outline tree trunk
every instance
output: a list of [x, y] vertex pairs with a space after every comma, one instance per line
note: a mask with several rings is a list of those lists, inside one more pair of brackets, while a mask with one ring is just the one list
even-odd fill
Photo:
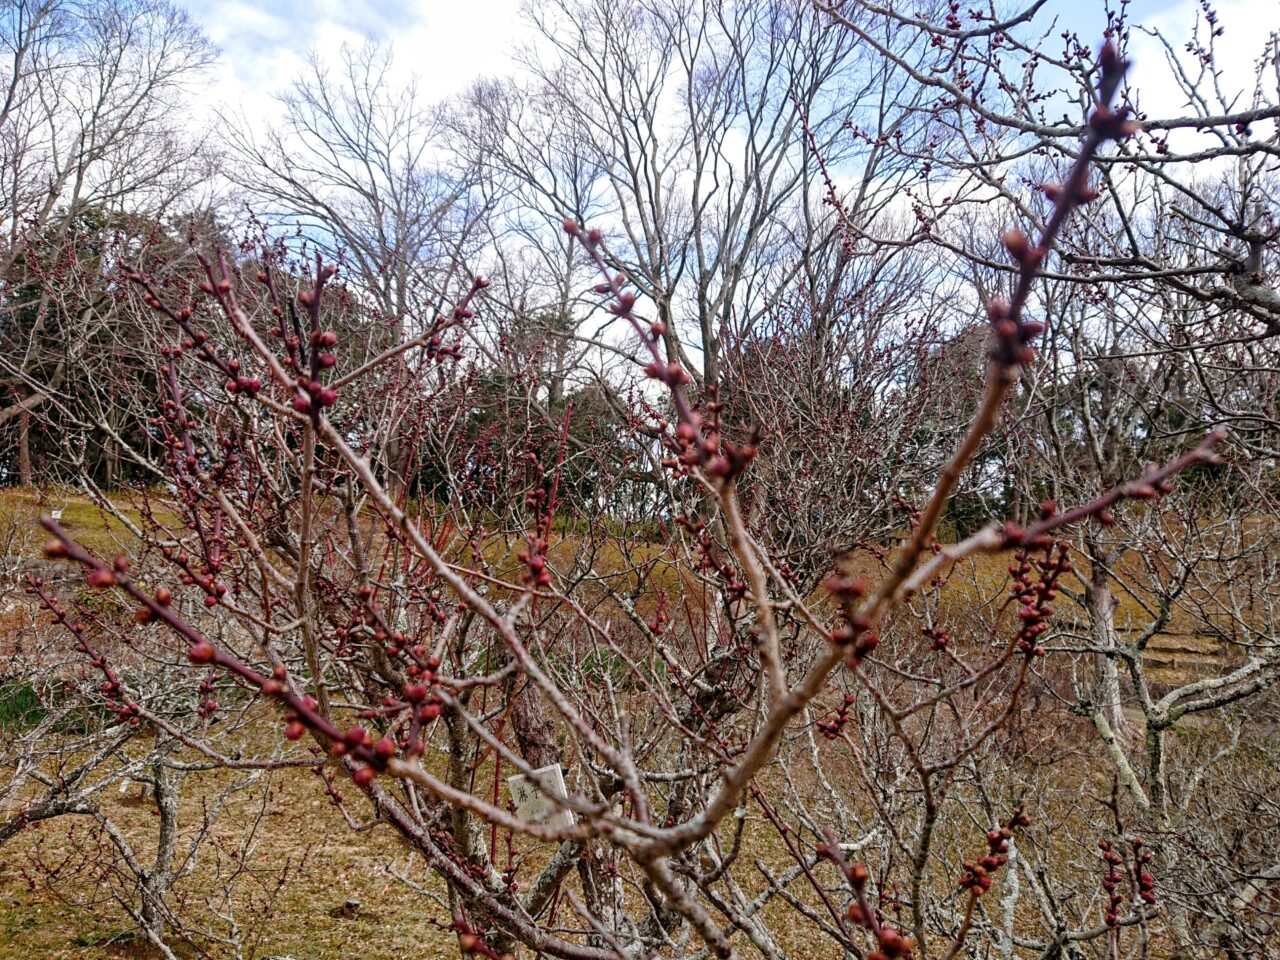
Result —
[[1107, 563], [1094, 554], [1091, 558], [1091, 575], [1086, 591], [1086, 600], [1094, 644], [1097, 650], [1098, 694], [1099, 702], [1117, 738], [1123, 740], [1128, 729], [1122, 708], [1120, 677], [1116, 657], [1103, 652], [1117, 650], [1117, 638], [1114, 619], [1117, 603], [1110, 588], [1110, 571]]
[[34, 477], [30, 449], [31, 413], [25, 407], [18, 415], [17, 464], [20, 484], [27, 487], [34, 485]]
[[105, 488], [109, 490], [115, 489], [119, 481], [120, 449], [114, 441], [110, 439], [106, 442], [104, 452]]

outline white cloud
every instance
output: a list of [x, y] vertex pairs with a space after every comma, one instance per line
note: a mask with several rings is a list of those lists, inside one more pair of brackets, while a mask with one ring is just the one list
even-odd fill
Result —
[[379, 3], [366, 0], [278, 0], [270, 4], [250, 0], [189, 0], [187, 8], [222, 51], [209, 88], [210, 105], [241, 110], [253, 121], [274, 114], [273, 97], [287, 89], [314, 51], [323, 59], [334, 58], [343, 44], [358, 45], [370, 38], [394, 44], [398, 72], [419, 78], [421, 92], [427, 100], [438, 100], [459, 92], [480, 76], [505, 72], [511, 63], [511, 50], [518, 28], [518, 0], [469, 0], [463, 3], [435, 0], [400, 3]]
[[[521, 38], [519, 0], [412, 0], [381, 3], [373, 0], [196, 0], [185, 4], [222, 51], [213, 88], [215, 98], [251, 109], [288, 87], [313, 50], [325, 58], [335, 55], [343, 43], [358, 44], [370, 37], [394, 43], [400, 70], [418, 76], [426, 99], [441, 99], [462, 90], [478, 77], [510, 71], [514, 46]], [[1271, 31], [1280, 30], [1280, 6], [1273, 0], [1223, 0], [1214, 4], [1226, 33], [1217, 41], [1224, 86], [1236, 88], [1250, 83], [1251, 67]], [[1135, 83], [1142, 88], [1145, 106], [1156, 114], [1182, 108], [1180, 93], [1168, 82], [1163, 49], [1152, 39], [1134, 31]], [[1130, 19], [1161, 30], [1185, 59], [1181, 46], [1189, 36], [1199, 8], [1198, 0], [1137, 0], [1129, 5]], [[1036, 23], [1074, 30], [1083, 38], [1101, 34], [1106, 22], [1106, 3], [1053, 0], [1037, 16]]]

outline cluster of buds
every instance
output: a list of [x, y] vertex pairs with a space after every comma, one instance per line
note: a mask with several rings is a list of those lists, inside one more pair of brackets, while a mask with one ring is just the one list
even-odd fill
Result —
[[826, 740], [834, 740], [839, 736], [849, 719], [849, 711], [856, 701], [856, 695], [851, 692], [844, 695], [841, 704], [829, 718], [821, 719], [815, 724], [816, 729]]
[[951, 639], [949, 633], [943, 629], [927, 626], [921, 628], [921, 635], [930, 640], [930, 649], [935, 652], [941, 652], [946, 649]]
[[[438, 363], [442, 363], [447, 360], [460, 360], [462, 356], [462, 347], [460, 342], [445, 344], [440, 335], [434, 335], [427, 339], [424, 348], [426, 359]], [[474, 311], [466, 309], [462, 312], [468, 317], [474, 316]], [[457, 316], [457, 309], [454, 314]]]
[[[1130, 119], [1131, 110], [1127, 105], [1113, 108], [1104, 103], [1098, 103], [1089, 119], [1090, 129], [1103, 141], [1119, 141], [1132, 136], [1139, 131], [1139, 126]], [[1126, 65], [1120, 58], [1114, 45], [1108, 41], [1100, 51], [1099, 63], [1103, 70], [1105, 82], [1118, 73], [1122, 73]]]
[[354, 751], [371, 752], [376, 759], [374, 763], [358, 767], [352, 774], [353, 781], [361, 788], [368, 788], [376, 778], [379, 766], [385, 766], [386, 761], [396, 754], [397, 747], [394, 741], [388, 737], [377, 739], [363, 727], [353, 726], [344, 733], [341, 739], [334, 740], [330, 745], [329, 752], [334, 758], [341, 758]]
[[656, 603], [653, 620], [646, 624], [648, 629], [654, 636], [662, 637], [665, 633], [671, 618], [667, 605], [665, 592], [660, 592]]
[[423, 751], [421, 734], [424, 726], [438, 719], [445, 709], [438, 676], [442, 661], [438, 655], [428, 653], [426, 647], [412, 640], [403, 633], [390, 628], [373, 598], [373, 587], [366, 583], [360, 586], [358, 594], [363, 605], [358, 621], [374, 626], [374, 639], [385, 647], [389, 654], [404, 662], [406, 679], [401, 692], [401, 700], [387, 695], [380, 707], [361, 710], [359, 716], [362, 720], [396, 716], [408, 711], [410, 716], [409, 728], [401, 734], [398, 741], [386, 736], [371, 744], [374, 763], [382, 767], [401, 748], [409, 758], [419, 756]]
[[[285, 738], [292, 741], [300, 740], [306, 732], [306, 725], [301, 717], [295, 713], [286, 714], [286, 721], [284, 729]], [[318, 704], [313, 697], [305, 696], [302, 700], [302, 706], [306, 709], [312, 711], [317, 710]]]
[[[321, 256], [316, 254], [314, 281], [310, 289], [300, 289], [296, 295], [297, 304], [307, 313], [311, 347], [310, 370], [314, 375], [321, 367], [318, 358], [319, 353], [332, 350], [337, 341], [336, 336], [324, 338], [332, 341], [327, 343], [317, 340], [321, 333], [321, 312], [325, 286], [338, 273], [334, 264], [323, 264]], [[302, 343], [302, 329], [294, 309], [290, 305], [288, 313], [293, 322], [293, 330], [289, 329], [284, 311], [280, 307], [271, 271], [267, 269], [258, 274], [258, 280], [267, 287], [273, 301], [272, 313], [279, 323], [271, 333], [282, 341], [286, 350], [285, 364], [299, 374], [307, 368], [308, 358]], [[271, 253], [264, 251], [269, 266]]]
[[1126, 898], [1119, 886], [1124, 877], [1120, 870], [1124, 863], [1124, 859], [1113, 847], [1110, 841], [1104, 838], [1097, 841], [1104, 860], [1108, 866], [1108, 872], [1104, 875], [1101, 886], [1108, 895], [1109, 904], [1105, 919], [1107, 926], [1115, 928], [1119, 922], [1119, 911]]
[[473, 279], [470, 289], [461, 301], [452, 309], [452, 317], [455, 322], [462, 322], [474, 318], [475, 313], [470, 307], [470, 303], [478, 293], [491, 285], [491, 280], [481, 275], [475, 275]]
[[138, 715], [136, 706], [125, 701], [123, 687], [115, 671], [109, 666], [101, 655], [95, 655], [90, 658], [90, 665], [101, 670], [104, 678], [98, 689], [108, 703], [116, 708], [121, 720], [127, 722]]
[[[679, 362], [675, 361], [665, 364], [657, 360], [653, 360], [644, 367], [645, 374], [650, 378], [658, 381], [673, 389], [677, 389], [686, 386], [692, 382], [691, 376], [687, 373]], [[662, 330], [666, 330], [664, 324], [654, 324]]]
[[663, 467], [670, 470], [677, 476], [686, 476], [694, 469], [708, 463], [718, 450], [713, 438], [703, 436], [701, 415], [695, 411], [691, 412], [677, 424], [674, 431], [663, 438], [663, 443], [670, 454], [662, 459], [661, 463]]
[[681, 514], [675, 518], [675, 523], [686, 530], [694, 537], [698, 553], [698, 569], [716, 575], [724, 586], [725, 594], [731, 601], [743, 598], [747, 591], [747, 587], [732, 564], [726, 560], [721, 562], [716, 559], [716, 545], [708, 530], [706, 521], [695, 521]]
[[547, 569], [546, 551], [549, 543], [546, 538], [535, 534], [528, 538], [526, 547], [520, 550], [517, 557], [526, 567], [524, 581], [536, 588], [545, 588], [550, 586], [552, 582], [552, 575]]
[[854, 891], [855, 898], [846, 909], [846, 917], [853, 923], [870, 931], [876, 941], [877, 949], [867, 954], [867, 960], [911, 960], [915, 946], [914, 941], [902, 932], [882, 922], [871, 905], [866, 892], [870, 874], [866, 864], [858, 862], [851, 865], [845, 873]]
[[[1057, 543], [1056, 555], [1052, 543], [1045, 548], [1045, 559], [1033, 565], [1029, 554], [1023, 550], [1015, 552], [1015, 563], [1008, 568], [1013, 580], [1014, 595], [1021, 605], [1018, 614], [1021, 624], [1018, 641], [1018, 648], [1028, 656], [1044, 656], [1045, 651], [1038, 638], [1049, 629], [1048, 621], [1054, 613], [1052, 602], [1056, 596], [1059, 576], [1072, 570], [1066, 543]], [[1036, 581], [1031, 580], [1033, 571], [1039, 572]]]
[[411, 595], [415, 601], [423, 605], [424, 612], [431, 621], [438, 625], [444, 625], [448, 619], [439, 591], [435, 591], [428, 593], [422, 590], [421, 585], [415, 584], [410, 589]]
[[337, 334], [331, 330], [313, 332], [310, 339], [312, 347], [315, 352], [315, 360], [316, 366], [322, 369], [329, 369], [337, 365], [337, 355], [331, 351], [336, 347], [338, 340]]
[[325, 794], [328, 798], [331, 806], [338, 807], [342, 806], [344, 799], [343, 795], [336, 785], [336, 777], [332, 772], [326, 769], [321, 759], [312, 768], [312, 772], [321, 780], [325, 787]]
[[[300, 289], [296, 295], [297, 303], [306, 312], [309, 322], [309, 354], [302, 349], [302, 332], [295, 315], [293, 332], [287, 328], [283, 311], [277, 307], [272, 311], [280, 323], [273, 332], [284, 341], [286, 349], [286, 362], [296, 375], [295, 383], [298, 391], [293, 400], [294, 409], [317, 420], [321, 411], [336, 404], [338, 397], [336, 390], [320, 381], [323, 373], [337, 365], [337, 355], [333, 352], [339, 340], [336, 331], [321, 329], [321, 310], [325, 284], [336, 275], [336, 266], [322, 263], [317, 254], [315, 280], [310, 289]], [[275, 296], [269, 270], [258, 275]]]
[[[175, 322], [185, 337], [177, 347], [161, 347], [160, 352], [169, 365], [170, 389], [176, 389], [174, 363], [187, 352], [194, 352], [198, 357], [216, 368], [225, 378], [225, 389], [233, 396], [240, 394], [252, 398], [263, 388], [260, 378], [245, 376], [237, 359], [223, 359], [214, 349], [207, 332], [195, 328], [192, 323], [192, 310], [188, 305], [176, 310], [163, 302], [156, 293], [147, 277], [138, 271], [127, 271], [126, 277], [144, 289], [144, 303], [152, 309], [167, 316]], [[202, 291], [225, 302], [231, 292], [231, 285], [225, 276], [214, 282], [212, 266], [207, 260], [199, 258], [209, 279], [198, 286]]]
[[[44, 555], [51, 559], [73, 559], [83, 564], [86, 570], [85, 583], [96, 590], [106, 590], [116, 587], [123, 587], [137, 599], [144, 599], [144, 605], [134, 610], [134, 621], [140, 625], [150, 623], [156, 617], [155, 609], [145, 603], [145, 596], [129, 578], [130, 561], [122, 554], [115, 557], [110, 568], [81, 552], [74, 556], [64, 536], [55, 536], [46, 542], [43, 548]], [[188, 571], [182, 578], [184, 584], [190, 585], [198, 582], [207, 593], [206, 606], [213, 606], [226, 591], [226, 587], [208, 575], [198, 578]], [[157, 587], [152, 598], [156, 608], [167, 608], [172, 601], [172, 593], [167, 586]], [[189, 557], [167, 546], [162, 549], [163, 556], [189, 571]], [[193, 663], [208, 663], [213, 661], [212, 647], [206, 643], [209, 653], [208, 659], [203, 659], [204, 651], [198, 643], [190, 656]], [[220, 562], [215, 556], [210, 562], [211, 568], [216, 568]], [[218, 535], [216, 526], [212, 539]]]
[[1123, 492], [1129, 498], [1140, 500], [1154, 500], [1172, 493], [1173, 487], [1159, 464], [1153, 462], [1146, 465], [1141, 479], [1124, 487]]
[[872, 624], [857, 608], [858, 601], [868, 592], [868, 584], [861, 578], [839, 575], [828, 578], [823, 587], [838, 600], [841, 606], [844, 621], [833, 628], [829, 640], [846, 651], [845, 662], [850, 669], [854, 669], [877, 649], [880, 639]]
[[999, 828], [994, 828], [987, 833], [986, 839], [988, 846], [988, 853], [978, 861], [964, 861], [963, 866], [964, 871], [959, 882], [960, 888], [970, 890], [974, 896], [981, 896], [989, 890], [993, 881], [993, 875], [1007, 863], [1008, 843], [1012, 838], [1015, 827], [1027, 827], [1030, 823], [1030, 817], [1022, 810], [1018, 808]]
[[323, 408], [331, 407], [337, 403], [338, 397], [337, 391], [324, 385], [318, 378], [320, 370], [332, 367], [337, 361], [336, 355], [327, 350], [337, 344], [337, 335], [332, 331], [316, 331], [311, 338], [314, 350], [314, 370], [313, 376], [299, 375], [295, 381], [299, 391], [292, 404], [299, 413], [316, 413]]
[[252, 399], [262, 388], [262, 382], [259, 378], [240, 375], [237, 370], [237, 375], [227, 380], [224, 385], [227, 392], [232, 395], [242, 394]]
[[193, 444], [188, 448], [182, 438], [171, 434], [166, 441], [168, 449], [166, 460], [172, 475], [176, 477], [179, 488], [194, 486], [194, 480], [208, 464], [208, 448]]
[[[996, 341], [990, 357], [1002, 366], [1011, 367], [1030, 364], [1036, 359], [1036, 352], [1032, 344], [1046, 330], [1042, 322], [1023, 320], [1005, 299], [997, 298], [987, 304], [987, 312]], [[1002, 241], [1011, 257], [1023, 271], [1030, 273], [1039, 267], [1048, 254], [1045, 246], [1034, 244], [1021, 229], [1011, 228], [1002, 235]]]
[[[210, 554], [203, 564], [202, 571], [186, 553], [167, 546], [162, 549], [162, 556], [182, 570], [180, 581], [184, 586], [197, 586], [205, 593], [204, 604], [211, 609], [229, 592], [227, 586], [217, 578], [223, 563], [220, 551], [222, 541], [220, 514], [215, 519], [214, 529], [207, 536]], [[167, 606], [173, 596], [167, 588], [163, 588], [166, 599], [162, 601], [158, 591], [155, 599], [162, 606]]]
[[[566, 217], [561, 225], [566, 234], [580, 241], [594, 258], [604, 277], [602, 281], [593, 287], [593, 292], [603, 295], [612, 295], [612, 300], [606, 308], [614, 315], [631, 321], [640, 330], [639, 321], [632, 315], [638, 298], [635, 293], [624, 289], [628, 279], [625, 273], [610, 271], [605, 263], [602, 252], [604, 241], [603, 232], [598, 228], [584, 229], [576, 220]], [[650, 374], [670, 385], [679, 386], [690, 381], [680, 379], [687, 376], [676, 364], [674, 369]], [[650, 325], [645, 338], [650, 344], [655, 343], [665, 332], [665, 324], [655, 323]]]
[[224, 484], [228, 482], [239, 464], [238, 444], [234, 436], [224, 436], [220, 438], [219, 443], [223, 450], [223, 456], [221, 460], [210, 467], [208, 473], [212, 482], [219, 484]]
[[421, 724], [433, 722], [441, 716], [444, 710], [444, 701], [439, 691], [439, 684], [436, 672], [441, 664], [438, 656], [425, 656], [424, 648], [416, 647], [411, 654], [415, 659], [405, 667], [410, 679], [404, 683], [399, 700], [392, 696], [385, 697], [381, 707], [361, 710], [359, 716], [363, 719], [371, 719], [382, 716], [399, 714], [408, 708], [414, 717], [414, 726], [409, 733], [402, 737], [398, 745], [411, 757], [422, 753], [421, 744], [416, 732]]
[[920, 509], [915, 506], [901, 495], [895, 495], [894, 500], [894, 506], [899, 510], [908, 516], [913, 530], [918, 526], [921, 520], [922, 516]]
[[178, 405], [174, 400], [166, 398], [161, 405], [161, 417], [151, 422], [152, 426], [160, 426], [166, 424], [177, 431], [189, 426], [179, 411]]
[[[162, 434], [166, 452], [166, 461], [171, 475], [193, 509], [195, 504], [189, 494], [202, 478], [202, 472], [207, 470], [209, 479], [220, 484], [227, 482], [240, 464], [239, 445], [235, 438], [234, 429], [220, 437], [221, 458], [214, 456], [209, 449], [197, 443], [191, 432], [191, 422], [183, 405], [184, 395], [178, 381], [175, 358], [182, 350], [175, 348], [168, 352], [165, 374], [165, 385], [168, 395], [162, 403], [162, 415], [150, 421]], [[228, 376], [228, 389], [240, 383], [246, 393], [255, 394], [262, 384], [257, 379], [240, 376], [240, 363], [235, 359], [225, 362], [214, 359], [214, 364]], [[240, 391], [239, 385], [232, 392]]]
[[[723, 481], [731, 481], [744, 473], [758, 453], [758, 433], [754, 432], [740, 447], [721, 437], [721, 413], [724, 405], [717, 399], [716, 385], [708, 385], [705, 408], [708, 416], [704, 419], [698, 412], [692, 410], [682, 415], [673, 433], [664, 437], [664, 444], [672, 454], [662, 460], [662, 465], [679, 476], [686, 476], [693, 468], [702, 468], [707, 476]], [[679, 364], [664, 366], [655, 360], [645, 368], [648, 375], [665, 383], [673, 389], [689, 381], [681, 369], [678, 377], [672, 378], [672, 372], [679, 369]]]
[[547, 567], [547, 552], [555, 501], [554, 490], [557, 484], [553, 483], [552, 488], [548, 489], [545, 472], [536, 453], [529, 451], [523, 455], [533, 476], [533, 482], [525, 499], [525, 507], [533, 513], [536, 519], [534, 532], [528, 537], [526, 546], [516, 556], [526, 568], [523, 581], [537, 588], [546, 588], [552, 584], [552, 576]]
[[748, 440], [739, 447], [722, 438], [721, 414], [724, 406], [718, 398], [718, 388], [713, 383], [707, 386], [707, 401], [705, 406], [709, 416], [708, 428], [701, 447], [709, 454], [705, 469], [708, 475], [726, 481], [733, 480], [745, 471], [758, 454], [759, 430], [753, 430]]
[[[424, 722], [430, 722], [439, 718], [443, 711], [443, 701], [437, 692], [438, 683], [435, 671], [440, 667], [440, 659], [434, 655], [426, 658], [426, 665], [412, 683], [407, 683], [402, 690], [403, 700], [412, 705], [420, 705], [417, 712]], [[415, 752], [413, 744], [408, 744], [406, 748], [411, 753]]]
[[[1125, 876], [1121, 869], [1125, 864], [1124, 857], [1117, 851], [1112, 843], [1104, 838], [1097, 842], [1108, 869], [1101, 884], [1109, 899], [1105, 921], [1108, 927], [1116, 928], [1119, 924], [1119, 912], [1126, 898], [1120, 887]], [[1154, 891], [1155, 880], [1149, 870], [1149, 865], [1154, 858], [1140, 837], [1134, 837], [1131, 842], [1134, 858], [1133, 870], [1139, 899], [1149, 905], [1154, 905], [1157, 901]]]
[[207, 465], [208, 450], [191, 441], [188, 431], [190, 426], [180, 405], [176, 400], [167, 398], [161, 403], [161, 417], [152, 419], [150, 425], [157, 428], [162, 432], [166, 449], [166, 462], [171, 476], [180, 489], [188, 489], [195, 485], [198, 473]]
[[[1001, 239], [1012, 260], [1021, 266], [1032, 269], [1038, 267], [1047, 255], [1045, 248], [1034, 244], [1023, 231], [1017, 228], [1011, 228], [1002, 234]], [[1043, 332], [1044, 326], [1039, 323], [1025, 324], [1027, 334], [1033, 337]]]
[[214, 696], [216, 692], [216, 675], [210, 674], [202, 679], [199, 688], [201, 700], [197, 708], [197, 713], [201, 718], [206, 719], [213, 717], [217, 710], [219, 705]]
[[[1035, 360], [1036, 352], [1031, 343], [1045, 331], [1044, 323], [1022, 320], [1007, 300], [996, 297], [987, 304], [986, 310], [995, 338], [995, 343], [989, 355], [993, 361], [1003, 367], [1012, 368], [1029, 364]], [[1043, 247], [1031, 247], [1026, 237], [1019, 231], [1010, 231], [1004, 235], [1004, 242], [1011, 251], [1025, 246], [1027, 250], [1026, 256], [1043, 257]]]
[[1139, 898], [1149, 905], [1153, 905], [1157, 902], [1154, 890], [1154, 878], [1149, 870], [1149, 865], [1154, 858], [1150, 851], [1145, 846], [1142, 837], [1134, 837], [1131, 842], [1134, 855], [1134, 865], [1137, 876]]

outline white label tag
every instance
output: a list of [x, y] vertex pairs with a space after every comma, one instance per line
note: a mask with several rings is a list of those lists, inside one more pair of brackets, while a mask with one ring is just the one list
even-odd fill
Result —
[[534, 771], [537, 781], [522, 774], [507, 778], [510, 795], [516, 806], [518, 816], [526, 820], [552, 827], [569, 827], [574, 825], [575, 819], [571, 811], [558, 808], [548, 793], [563, 799], [567, 794], [560, 765], [554, 764]]

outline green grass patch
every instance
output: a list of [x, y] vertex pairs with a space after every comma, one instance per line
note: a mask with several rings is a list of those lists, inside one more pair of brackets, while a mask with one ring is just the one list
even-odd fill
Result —
[[14, 681], [0, 684], [0, 732], [8, 736], [19, 735], [37, 725], [48, 713], [47, 707], [33, 685], [25, 681]]

